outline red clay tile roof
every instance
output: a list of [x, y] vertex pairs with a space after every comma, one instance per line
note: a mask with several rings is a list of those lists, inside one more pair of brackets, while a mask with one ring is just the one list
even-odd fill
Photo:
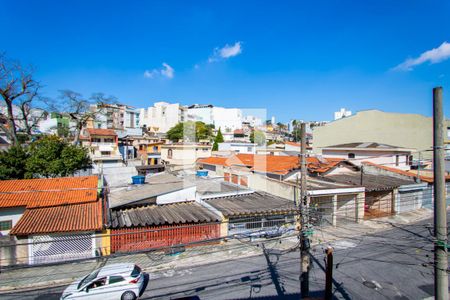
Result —
[[[291, 171], [300, 168], [299, 158], [295, 156], [259, 155], [249, 154], [239, 154], [229, 157], [211, 157], [198, 160], [199, 163], [214, 165], [231, 166], [246, 166], [252, 171], [272, 173], [285, 175]], [[320, 160], [315, 157], [307, 157], [307, 166], [310, 172], [322, 173], [326, 172], [340, 163], [344, 159], [330, 158]]]
[[102, 210], [101, 201], [97, 201], [95, 202], [51, 207], [41, 208], [27, 209], [18, 222], [10, 232], [11, 235], [24, 235], [50, 233], [62, 232], [87, 231], [101, 230], [103, 225], [102, 222]]
[[[416, 173], [406, 171], [391, 167], [389, 167], [373, 163], [368, 161], [364, 161], [363, 164], [374, 166], [384, 170], [388, 171], [402, 175], [414, 178], [418, 177]], [[433, 177], [425, 176], [419, 176], [420, 180], [428, 183], [432, 183], [434, 182], [434, 178]], [[445, 176], [445, 181], [450, 181], [450, 175]]]
[[38, 179], [8, 180], [0, 181], [0, 208], [23, 206], [30, 208], [42, 207], [91, 202], [97, 200], [97, 190], [98, 180], [97, 176], [86, 176], [84, 177], [74, 177], [52, 178]]
[[115, 136], [117, 135], [115, 131], [111, 129], [102, 129], [92, 128], [88, 128], [87, 130], [89, 134], [90, 135], [109, 136]]

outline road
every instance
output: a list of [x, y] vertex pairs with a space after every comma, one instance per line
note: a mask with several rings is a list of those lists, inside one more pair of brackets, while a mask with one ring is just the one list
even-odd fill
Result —
[[[334, 298], [339, 299], [423, 299], [433, 295], [433, 253], [429, 230], [425, 225], [429, 220], [420, 223], [398, 227], [386, 231], [354, 238], [345, 238], [333, 243], [334, 250]], [[193, 299], [299, 299], [299, 250], [281, 253], [267, 249], [261, 251], [261, 255], [190, 268], [178, 269], [150, 274], [150, 282], [141, 299], [176, 299], [186, 297]], [[313, 266], [310, 273], [310, 284], [311, 296], [321, 297], [325, 285], [323, 252], [327, 245], [314, 246], [311, 252], [313, 257]], [[58, 299], [64, 287], [56, 287], [26, 292], [17, 292], [0, 295], [1, 299]]]

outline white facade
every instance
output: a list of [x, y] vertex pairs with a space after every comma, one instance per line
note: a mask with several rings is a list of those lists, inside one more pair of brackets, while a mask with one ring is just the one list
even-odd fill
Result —
[[158, 195], [156, 199], [156, 205], [175, 203], [189, 201], [194, 201], [196, 198], [196, 186], [192, 186], [180, 190], [160, 195]]
[[207, 124], [213, 124], [216, 130], [217, 129], [221, 128], [222, 133], [227, 132], [232, 132], [236, 129], [242, 129], [242, 124], [243, 118], [241, 109], [235, 108], [231, 108], [215, 107], [211, 105], [193, 105], [188, 108], [188, 115], [190, 120], [197, 121], [201, 121]]
[[256, 145], [258, 144], [252, 143], [240, 143], [226, 142], [222, 142], [224, 143], [219, 143], [219, 151], [233, 151], [237, 153], [252, 154], [256, 154]]
[[212, 146], [208, 145], [196, 144], [166, 144], [161, 146], [161, 157], [162, 161], [178, 169], [191, 168], [195, 166], [197, 159], [202, 158], [210, 157], [212, 152]]
[[339, 111], [334, 113], [334, 120], [337, 120], [342, 118], [351, 116], [352, 114], [352, 112], [345, 109], [346, 108], [341, 108]]
[[146, 109], [141, 109], [139, 119], [139, 126], [142, 127], [145, 125], [150, 130], [156, 132], [165, 133], [171, 128], [177, 124], [185, 121], [185, 108], [178, 103], [174, 104], [170, 104], [165, 102], [157, 102], [153, 106]]

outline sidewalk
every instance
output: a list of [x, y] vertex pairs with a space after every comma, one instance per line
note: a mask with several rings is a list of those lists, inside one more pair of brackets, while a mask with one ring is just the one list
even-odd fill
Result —
[[[293, 249], [299, 244], [296, 234], [270, 240], [262, 239], [251, 242], [247, 239], [241, 241], [237, 240], [231, 240], [218, 245], [199, 246], [192, 248], [187, 248], [185, 252], [175, 256], [170, 256], [160, 252], [150, 252], [98, 258], [84, 261], [45, 266], [19, 267], [15, 269], [5, 270], [0, 275], [0, 294], [19, 289], [23, 290], [65, 285], [89, 273], [93, 270], [108, 264], [124, 262], [132, 262], [137, 264], [154, 278], [171, 276], [176, 272], [189, 269], [201, 265], [228, 260], [258, 255], [262, 255], [262, 250], [257, 243], [265, 242], [265, 249], [271, 249], [276, 251]], [[430, 210], [421, 209], [417, 211], [387, 218], [381, 218], [376, 220], [366, 221], [360, 224], [352, 223], [341, 224], [336, 228], [330, 227], [316, 228], [312, 240], [312, 245], [350, 238], [393, 228], [390, 223], [398, 225], [413, 223], [433, 216]]]

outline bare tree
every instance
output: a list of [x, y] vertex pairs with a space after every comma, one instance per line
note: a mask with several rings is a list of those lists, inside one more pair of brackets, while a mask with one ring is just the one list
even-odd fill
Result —
[[79, 93], [69, 90], [61, 90], [59, 99], [60, 98], [64, 104], [59, 106], [53, 105], [51, 110], [69, 114], [74, 124], [73, 128], [75, 132], [73, 143], [75, 145], [79, 144], [80, 137], [82, 130], [87, 124], [90, 121], [95, 122], [99, 116], [105, 113], [107, 106], [115, 102], [115, 98], [111, 96], [106, 96], [102, 93], [95, 93], [89, 98], [85, 98]]
[[[7, 113], [7, 126], [0, 124], [0, 128], [4, 130], [10, 140], [15, 144], [19, 144], [17, 133], [17, 119], [14, 115], [14, 105], [23, 103], [23, 108], [30, 112], [32, 100], [38, 95], [38, 91], [40, 87], [39, 83], [33, 79], [32, 73], [32, 68], [28, 67], [24, 67], [18, 62], [7, 58], [4, 53], [0, 53], [0, 93], [1, 99], [5, 102]], [[30, 126], [29, 119], [29, 113], [25, 112], [25, 114], [22, 113], [23, 120], [27, 125], [24, 126]]]

